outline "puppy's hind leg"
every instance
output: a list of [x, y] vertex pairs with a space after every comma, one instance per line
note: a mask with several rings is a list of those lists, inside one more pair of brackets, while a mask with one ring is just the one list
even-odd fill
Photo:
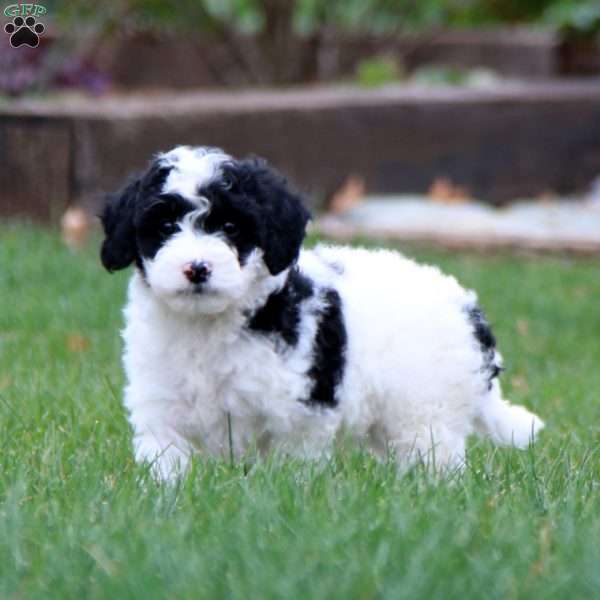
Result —
[[395, 432], [399, 435], [394, 435], [393, 428], [374, 427], [370, 432], [369, 445], [376, 455], [383, 459], [390, 456], [394, 458], [400, 471], [404, 472], [414, 466], [421, 465], [432, 472], [442, 475], [461, 471], [465, 465], [465, 450], [466, 436], [459, 432], [452, 431], [448, 428], [438, 425], [434, 428], [429, 425], [423, 424], [418, 428], [418, 433], [411, 435]]
[[522, 406], [511, 404], [502, 398], [500, 385], [497, 380], [493, 380], [490, 392], [482, 398], [478, 414], [475, 421], [477, 432], [481, 435], [490, 439], [497, 444], [525, 448], [536, 439], [537, 435], [545, 425], [542, 420]]

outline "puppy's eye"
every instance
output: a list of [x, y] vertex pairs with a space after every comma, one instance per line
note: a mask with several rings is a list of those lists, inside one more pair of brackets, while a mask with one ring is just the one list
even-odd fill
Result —
[[162, 235], [168, 236], [172, 234], [176, 231], [178, 230], [178, 226], [173, 222], [169, 221], [166, 221], [160, 224], [160, 231]]
[[223, 230], [225, 234], [232, 237], [237, 235], [239, 231], [237, 225], [231, 222], [226, 222], [223, 227]]
[[224, 190], [230, 190], [233, 188], [234, 184], [234, 180], [232, 175], [228, 173], [224, 173], [222, 176], [221, 180], [221, 184]]

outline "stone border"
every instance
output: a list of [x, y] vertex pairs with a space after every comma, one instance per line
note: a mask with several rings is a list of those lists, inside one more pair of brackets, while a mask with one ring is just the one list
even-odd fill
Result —
[[410, 232], [378, 227], [356, 227], [329, 215], [316, 220], [312, 227], [312, 232], [338, 242], [347, 243], [362, 239], [367, 239], [393, 243], [399, 242], [419, 246], [436, 247], [451, 251], [473, 251], [483, 254], [493, 254], [501, 252], [536, 254], [564, 254], [582, 257], [592, 257], [597, 258], [600, 254], [600, 238], [596, 241], [571, 239], [567, 240], [538, 239], [530, 238], [520, 235], [507, 236], [473, 235], [455, 234], [450, 228], [443, 232], [422, 231], [414, 230]]

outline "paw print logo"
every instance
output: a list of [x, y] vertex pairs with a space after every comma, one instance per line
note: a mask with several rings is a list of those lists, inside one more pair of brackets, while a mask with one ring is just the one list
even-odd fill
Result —
[[36, 23], [36, 19], [32, 16], [28, 16], [25, 20], [20, 16], [16, 16], [12, 22], [5, 25], [5, 32], [10, 35], [10, 43], [12, 47], [16, 48], [23, 45], [29, 46], [33, 48], [37, 47], [39, 43], [39, 36], [44, 33], [46, 27], [41, 23]]

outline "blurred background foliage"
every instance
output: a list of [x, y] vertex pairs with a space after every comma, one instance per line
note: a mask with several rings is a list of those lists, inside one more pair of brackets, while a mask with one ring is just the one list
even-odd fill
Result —
[[436, 27], [474, 27], [522, 24], [530, 24], [568, 29], [583, 34], [597, 33], [600, 28], [600, 2], [596, 0], [180, 0], [176, 3], [168, 0], [118, 0], [100, 5], [84, 0], [49, 0], [45, 4], [64, 26], [84, 23], [105, 27], [113, 30], [173, 32], [217, 31], [225, 27], [246, 34], [262, 34], [276, 23], [283, 24], [298, 34], [309, 35], [325, 27], [347, 32], [387, 33], [397, 31], [418, 31]]
[[[408, 53], [425, 44], [441, 32], [456, 29], [491, 29], [517, 26], [536, 30], [555, 31], [562, 40], [589, 41], [595, 39], [600, 30], [600, 0], [178, 0], [114, 0], [103, 4], [80, 0], [45, 0], [50, 26], [39, 49], [20, 48], [17, 53], [6, 44], [0, 45], [0, 95], [17, 96], [26, 93], [44, 93], [57, 88], [78, 88], [93, 93], [102, 93], [110, 88], [111, 76], [101, 62], [123, 39], [180, 40], [195, 43], [211, 41], [206, 52], [206, 66], [216, 86], [281, 85], [341, 80], [339, 51], [348, 40], [364, 40], [368, 38], [391, 42], [399, 36], [409, 36]], [[370, 87], [402, 79], [406, 76], [402, 57], [395, 48], [395, 58], [391, 60], [382, 42], [375, 53], [364, 46], [355, 75], [355, 83]], [[465, 76], [458, 71], [426, 71], [421, 78], [427, 81], [462, 82]]]

